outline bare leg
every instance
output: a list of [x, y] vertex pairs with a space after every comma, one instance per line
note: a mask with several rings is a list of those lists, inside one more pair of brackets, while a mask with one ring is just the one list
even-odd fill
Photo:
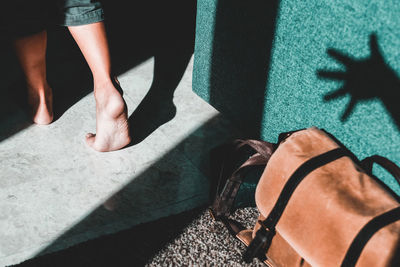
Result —
[[79, 26], [72, 26], [68, 27], [71, 33], [81, 50], [92, 72], [94, 81], [94, 92], [96, 103], [96, 134], [87, 134], [86, 139], [88, 145], [98, 151], [111, 151], [120, 149], [130, 143], [130, 139], [127, 115], [127, 107], [121, 95], [113, 84], [111, 74], [111, 66], [108, 45], [104, 26], [105, 25], [101, 22]]
[[46, 57], [47, 35], [46, 31], [39, 32], [40, 33], [19, 39], [14, 42], [14, 47], [22, 69], [25, 75], [28, 92], [28, 102], [31, 108], [33, 121], [38, 124], [47, 124], [51, 123], [53, 119], [52, 102], [52, 91], [47, 82], [46, 75]]

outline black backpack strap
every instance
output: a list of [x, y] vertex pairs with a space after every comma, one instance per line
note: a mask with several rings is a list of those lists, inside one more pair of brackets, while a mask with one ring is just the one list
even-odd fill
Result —
[[353, 240], [342, 262], [341, 267], [353, 267], [357, 262], [360, 256], [363, 249], [367, 243], [372, 237], [374, 234], [384, 227], [399, 220], [400, 220], [400, 206], [390, 210], [372, 219], [364, 226]]
[[256, 257], [263, 261], [275, 234], [275, 228], [288, 202], [294, 191], [303, 179], [310, 173], [316, 169], [335, 160], [345, 156], [351, 156], [347, 149], [340, 147], [314, 157], [303, 163], [291, 176], [286, 183], [269, 215], [264, 221], [260, 221], [261, 227], [257, 232], [255, 237], [247, 249], [243, 256], [243, 260], [249, 264], [255, 256]]

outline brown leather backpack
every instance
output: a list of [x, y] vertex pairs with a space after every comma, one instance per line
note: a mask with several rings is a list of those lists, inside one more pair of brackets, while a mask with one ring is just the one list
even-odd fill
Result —
[[[373, 156], [360, 161], [336, 139], [327, 132], [314, 127], [307, 129], [281, 135], [278, 145], [260, 141], [250, 140], [237, 142], [239, 148], [247, 145], [257, 151], [229, 177], [221, 177], [220, 185], [223, 189], [218, 190], [211, 211], [214, 218], [223, 222], [233, 234], [248, 247], [242, 258], [249, 263], [255, 256], [270, 266], [400, 266], [400, 198], [377, 178], [372, 175], [372, 164], [377, 163], [389, 171], [400, 182], [400, 168], [387, 159], [379, 156]], [[246, 229], [238, 222], [228, 218], [233, 209], [233, 203], [243, 178], [243, 169], [259, 164], [267, 164], [257, 186], [255, 196], [256, 204], [260, 214], [259, 218], [253, 229]]]

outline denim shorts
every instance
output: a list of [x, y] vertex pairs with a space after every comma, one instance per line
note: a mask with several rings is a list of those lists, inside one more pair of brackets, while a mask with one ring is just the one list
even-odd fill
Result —
[[0, 26], [0, 32], [6, 36], [21, 37], [37, 33], [42, 31], [48, 27], [55, 24], [66, 26], [74, 26], [90, 24], [104, 20], [104, 13], [100, 2], [93, 0], [7, 0], [6, 3], [1, 5]]

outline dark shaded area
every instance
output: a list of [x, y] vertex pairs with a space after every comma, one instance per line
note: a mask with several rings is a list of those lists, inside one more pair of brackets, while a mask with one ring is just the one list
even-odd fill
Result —
[[[140, 110], [149, 111], [148, 105], [158, 104], [157, 108], [171, 109], [173, 93], [183, 74], [194, 49], [194, 37], [196, 1], [175, 0], [166, 2], [161, 0], [139, 1], [103, 0], [103, 4], [106, 16], [106, 25], [112, 58], [113, 72], [118, 75], [132, 68], [151, 57], [155, 57], [155, 69], [153, 85]], [[84, 96], [92, 92], [93, 85], [90, 71], [79, 49], [65, 27], [52, 26], [48, 31], [47, 70], [48, 80], [53, 89], [55, 120]], [[26, 113], [26, 95], [23, 76], [19, 68], [9, 40], [1, 40], [0, 49], [1, 62], [0, 77], [3, 82], [1, 86], [0, 133], [0, 141], [12, 135], [31, 124], [30, 118]], [[142, 140], [155, 129], [162, 124], [173, 118], [174, 112], [168, 111], [166, 116], [162, 113], [152, 115], [151, 126], [146, 125], [150, 122], [136, 115], [130, 121], [144, 129], [135, 140]], [[171, 103], [165, 107], [161, 102]]]
[[42, 266], [40, 267], [51, 266], [112, 266], [143, 266], [160, 250], [166, 245], [180, 235], [183, 231], [197, 216], [203, 212], [204, 208], [197, 208], [180, 214], [171, 216], [152, 222], [135, 226], [130, 229], [82, 243], [73, 247], [64, 250], [39, 257], [14, 266], [25, 267]]
[[115, 73], [121, 73], [152, 56], [164, 58], [167, 57], [173, 60], [167, 62], [162, 60], [162, 70], [168, 69], [169, 73], [174, 73], [175, 66], [181, 67], [182, 54], [188, 56], [189, 52], [193, 52], [194, 45], [196, 1], [173, 0], [168, 2], [159, 0], [141, 1], [104, 0], [102, 1], [106, 14], [106, 24], [110, 41], [110, 48], [113, 59], [113, 65]]
[[0, 78], [1, 82], [0, 89], [0, 141], [24, 128], [28, 127], [31, 123], [20, 108], [21, 105], [15, 101], [17, 95], [19, 95], [17, 81], [22, 79], [22, 76], [10, 43], [5, 39], [0, 37]]
[[259, 139], [264, 105], [264, 100], [266, 93], [266, 83], [268, 79], [272, 46], [275, 32], [275, 25], [279, 4], [279, 0], [265, 1], [260, 0], [249, 2], [237, 0], [219, 0], [217, 5], [211, 67], [210, 93], [210, 104], [229, 116], [231, 120], [240, 126], [248, 137]]
[[398, 103], [398, 96], [400, 92], [400, 80], [395, 71], [390, 66], [386, 64], [378, 45], [377, 36], [371, 33], [369, 43], [371, 52], [369, 57], [362, 59], [356, 59], [349, 55], [334, 49], [328, 49], [327, 52], [331, 57], [346, 67], [346, 71], [336, 70], [319, 70], [317, 73], [319, 77], [323, 79], [334, 80], [343, 82], [343, 86], [335, 91], [325, 95], [324, 100], [329, 101], [349, 94], [351, 98], [341, 118], [342, 121], [346, 121], [352, 113], [357, 103], [363, 101], [374, 99], [380, 99], [397, 125], [400, 130], [400, 106]]

